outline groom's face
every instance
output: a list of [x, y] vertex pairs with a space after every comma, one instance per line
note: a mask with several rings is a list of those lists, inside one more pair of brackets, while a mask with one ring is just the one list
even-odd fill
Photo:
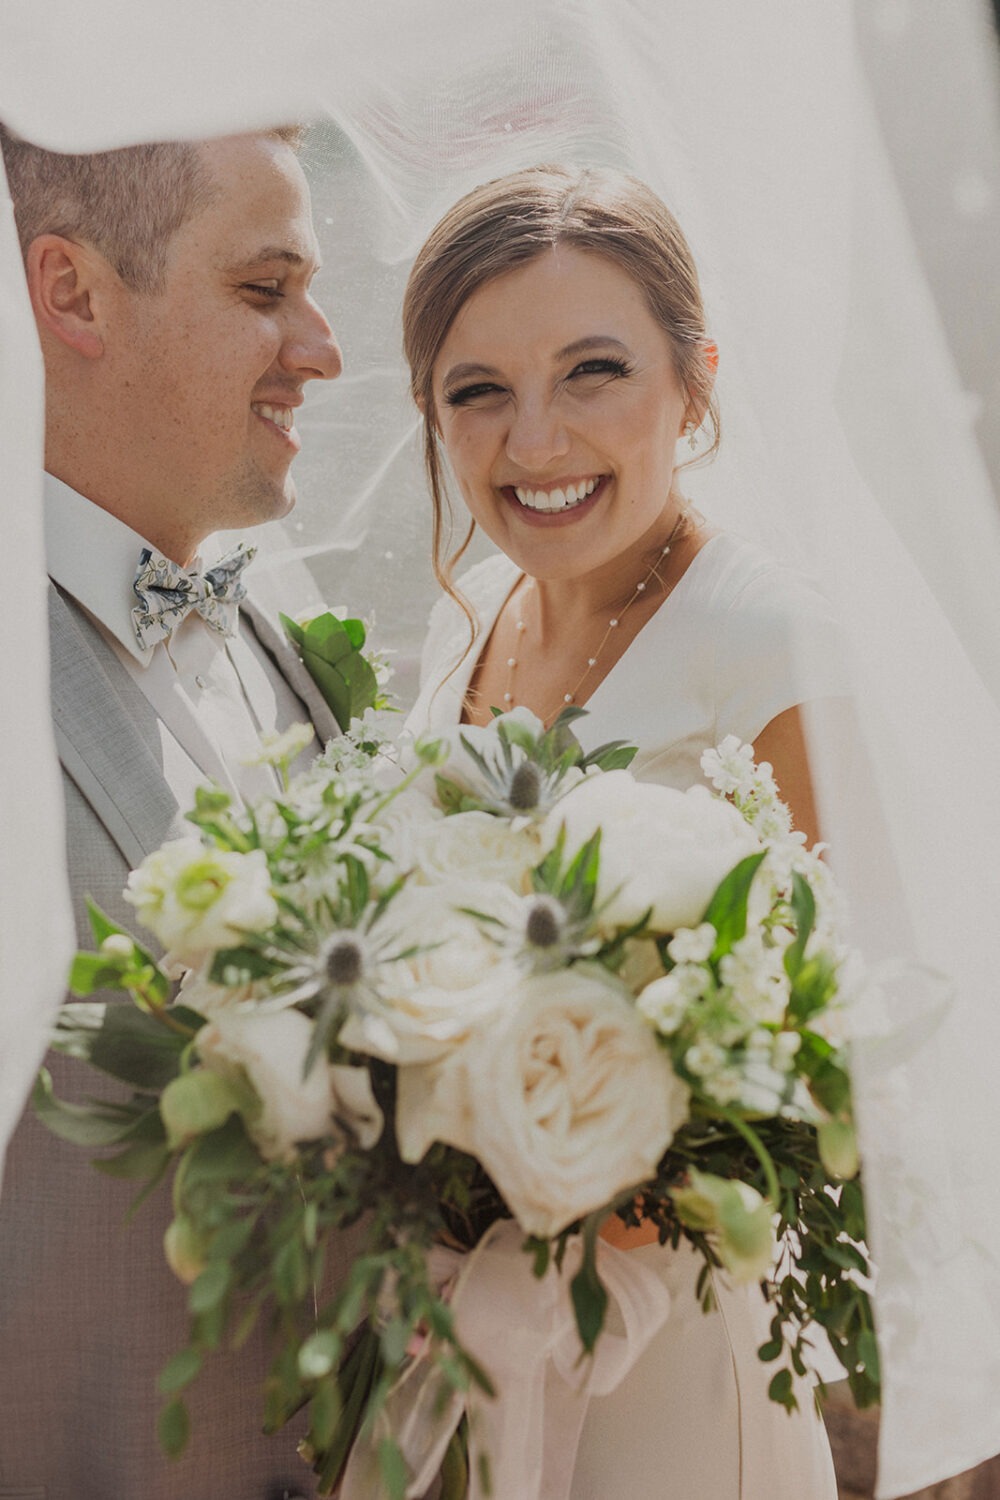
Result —
[[294, 152], [278, 138], [234, 137], [199, 147], [213, 184], [209, 202], [171, 238], [163, 287], [152, 295], [121, 290], [117, 334], [111, 355], [116, 434], [133, 489], [194, 546], [211, 531], [254, 524], [286, 513], [295, 501], [290, 466], [301, 444], [293, 419], [307, 381], [336, 377], [343, 363], [335, 338], [310, 289], [319, 261], [307, 186]]

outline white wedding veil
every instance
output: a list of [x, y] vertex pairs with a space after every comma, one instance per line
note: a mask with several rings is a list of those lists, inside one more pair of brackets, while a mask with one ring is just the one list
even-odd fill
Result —
[[[303, 562], [327, 598], [376, 615], [376, 639], [398, 651], [400, 694], [409, 695], [424, 620], [433, 597], [428, 506], [400, 346], [399, 309], [409, 260], [438, 215], [468, 187], [521, 165], [556, 160], [620, 164], [647, 180], [675, 211], [694, 249], [721, 358], [722, 454], [685, 477], [685, 489], [711, 520], [757, 539], [817, 577], [841, 613], [856, 681], [856, 720], [811, 726], [825, 824], [852, 908], [855, 938], [883, 975], [883, 1036], [859, 1048], [861, 1124], [869, 1193], [884, 1385], [879, 1494], [898, 1497], [1000, 1452], [1000, 1175], [995, 1158], [1000, 1106], [990, 1073], [1000, 1050], [1000, 984], [994, 952], [1000, 925], [1000, 708], [1000, 535], [993, 501], [858, 64], [850, 7], [799, 0], [513, 0], [502, 8], [469, 0], [354, 6], [335, 0], [292, 0], [278, 12], [256, 1], [86, 0], [88, 27], [77, 26], [77, 0], [5, 0], [0, 16], [0, 119], [51, 149], [92, 150], [157, 137], [206, 134], [307, 116], [318, 121], [305, 154], [327, 269], [317, 289], [345, 346], [346, 375], [308, 398], [295, 520], [271, 544], [261, 580], [277, 605], [295, 605]], [[0, 663], [9, 715], [0, 768], [0, 1143], [13, 1123], [41, 1051], [71, 941], [60, 879], [60, 816], [45, 696], [44, 581], [39, 522], [41, 408], [39, 363], [8, 207], [0, 221], [0, 408], [8, 549]]]

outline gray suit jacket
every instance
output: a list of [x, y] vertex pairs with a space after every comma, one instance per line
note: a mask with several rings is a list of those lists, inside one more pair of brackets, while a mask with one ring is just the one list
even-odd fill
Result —
[[[126, 1223], [135, 1184], [106, 1178], [89, 1167], [85, 1152], [52, 1136], [27, 1112], [11, 1144], [0, 1207], [0, 1500], [282, 1500], [283, 1495], [314, 1495], [309, 1471], [295, 1451], [304, 1422], [270, 1438], [260, 1434], [260, 1386], [269, 1361], [263, 1336], [236, 1355], [218, 1353], [191, 1389], [192, 1435], [187, 1454], [174, 1464], [162, 1457], [156, 1435], [158, 1370], [186, 1341], [186, 1293], [163, 1262], [162, 1237], [170, 1216], [169, 1191], [159, 1191]], [[127, 872], [166, 838], [187, 829], [162, 770], [158, 722], [152, 708], [106, 643], [79, 609], [53, 588], [50, 592], [53, 715], [64, 775], [69, 869], [81, 946], [91, 946], [84, 904], [87, 893], [123, 925], [134, 926], [134, 914], [120, 899]], [[337, 732], [335, 722], [296, 656], [269, 623], [244, 605], [241, 628], [254, 630], [324, 738]], [[59, 1094], [86, 1093], [81, 1069], [50, 1058]]]

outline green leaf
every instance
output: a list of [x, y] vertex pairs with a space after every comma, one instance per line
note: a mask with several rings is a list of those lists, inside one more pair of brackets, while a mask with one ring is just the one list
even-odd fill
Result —
[[461, 1425], [452, 1435], [445, 1453], [441, 1470], [440, 1500], [467, 1500], [469, 1481], [469, 1471], [466, 1445]]
[[732, 946], [746, 934], [748, 900], [752, 882], [758, 868], [766, 856], [766, 849], [745, 858], [730, 871], [719, 885], [700, 921], [711, 924], [716, 929], [717, 939], [711, 957], [714, 962], [732, 950]]
[[187, 1445], [190, 1429], [190, 1422], [186, 1406], [182, 1399], [176, 1397], [162, 1409], [158, 1421], [158, 1434], [161, 1447], [168, 1457], [177, 1458], [181, 1456]]
[[342, 1407], [339, 1385], [334, 1375], [329, 1378], [322, 1380], [313, 1393], [310, 1403], [310, 1420], [309, 1441], [314, 1451], [325, 1451], [334, 1439], [342, 1413]]
[[279, 612], [279, 620], [287, 636], [295, 646], [300, 647], [304, 640], [304, 628], [295, 621], [283, 613]]
[[160, 1100], [160, 1110], [167, 1132], [168, 1142], [173, 1149], [199, 1136], [214, 1131], [245, 1103], [245, 1098], [230, 1080], [201, 1066], [172, 1079], [163, 1091]]
[[[92, 1159], [91, 1165], [104, 1175], [119, 1179], [158, 1180], [169, 1163], [171, 1154], [162, 1140], [158, 1141], [137, 1141], [129, 1145], [124, 1151], [113, 1157]], [[160, 1119], [156, 1113], [157, 1124]]]
[[380, 1440], [378, 1447], [378, 1459], [380, 1471], [386, 1494], [386, 1500], [405, 1500], [406, 1490], [409, 1478], [408, 1469], [398, 1444], [391, 1437], [385, 1437]]
[[784, 965], [787, 974], [794, 982], [800, 971], [804, 960], [805, 950], [814, 926], [816, 910], [815, 899], [810, 886], [798, 871], [792, 871], [793, 891], [791, 905], [795, 919], [796, 931], [795, 939], [785, 952]]
[[608, 1301], [607, 1293], [597, 1271], [596, 1260], [596, 1241], [598, 1232], [606, 1214], [601, 1212], [588, 1216], [583, 1230], [583, 1258], [580, 1268], [572, 1280], [570, 1290], [578, 1329], [583, 1346], [588, 1353], [592, 1352], [603, 1325]]
[[204, 1020], [186, 1007], [172, 1007], [168, 1013], [173, 1024], [167, 1025], [155, 1016], [130, 1004], [68, 1004], [61, 1008], [53, 1041], [54, 1049], [68, 1055], [86, 1059], [92, 1066], [125, 1083], [154, 1093], [163, 1090], [178, 1074], [181, 1055]]
[[628, 768], [638, 752], [637, 747], [625, 741], [613, 741], [602, 745], [582, 758], [580, 765], [583, 770], [596, 765], [603, 771]]
[[205, 1184], [212, 1185], [227, 1181], [238, 1181], [246, 1185], [262, 1169], [259, 1155], [247, 1136], [242, 1117], [231, 1115], [222, 1126], [201, 1136], [189, 1150], [185, 1165], [184, 1180], [185, 1192]]
[[213, 956], [208, 975], [211, 982], [222, 985], [233, 986], [272, 976], [281, 972], [284, 965], [250, 944], [245, 944], [219, 950]]
[[87, 897], [86, 902], [88, 918], [95, 942], [98, 948], [107, 936], [118, 935], [130, 936], [125, 930], [116, 924], [97, 904]]
[[189, 1311], [196, 1316], [213, 1310], [219, 1306], [228, 1293], [232, 1278], [231, 1268], [227, 1262], [216, 1261], [209, 1264], [191, 1285], [188, 1298]]
[[768, 1395], [771, 1400], [786, 1407], [790, 1411], [795, 1408], [796, 1403], [793, 1391], [793, 1378], [791, 1370], [784, 1368], [774, 1375], [768, 1387]]
[[122, 990], [127, 988], [126, 973], [121, 963], [112, 960], [99, 953], [77, 952], [72, 961], [68, 981], [68, 987], [72, 994], [85, 997], [101, 990]]
[[187, 1347], [173, 1356], [158, 1376], [157, 1386], [161, 1395], [172, 1395], [184, 1388], [194, 1380], [202, 1368], [203, 1358], [199, 1351], [191, 1347]]
[[51, 1076], [46, 1069], [41, 1069], [36, 1080], [32, 1097], [32, 1104], [40, 1120], [53, 1134], [72, 1143], [90, 1148], [120, 1144], [132, 1135], [146, 1115], [155, 1111], [155, 1102], [147, 1098], [127, 1105], [95, 1100], [88, 1103], [76, 1103], [60, 1100], [53, 1092]]
[[366, 709], [375, 703], [378, 691], [374, 670], [360, 652], [365, 642], [364, 625], [358, 620], [341, 621], [330, 612], [325, 612], [302, 627], [284, 615], [279, 616], [285, 631], [297, 648], [302, 660], [342, 729], [346, 731], [352, 718], [360, 718]]
[[296, 1306], [305, 1295], [309, 1285], [308, 1263], [304, 1248], [297, 1238], [289, 1238], [280, 1246], [272, 1261], [272, 1274], [274, 1289], [279, 1304], [290, 1307]]

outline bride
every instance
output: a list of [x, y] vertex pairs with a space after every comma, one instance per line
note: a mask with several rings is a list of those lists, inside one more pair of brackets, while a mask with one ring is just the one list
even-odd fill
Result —
[[[587, 747], [618, 737], [639, 745], [634, 771], [681, 789], [698, 781], [700, 752], [731, 734], [754, 743], [758, 760], [768, 760], [798, 825], [812, 842], [820, 835], [806, 744], [805, 706], [848, 694], [833, 614], [819, 590], [747, 541], [711, 527], [680, 493], [685, 447], [703, 429], [716, 449], [720, 423], [712, 389], [719, 354], [706, 329], [696, 269], [678, 224], [650, 188], [617, 171], [544, 167], [521, 171], [476, 189], [446, 213], [417, 256], [404, 301], [404, 338], [413, 391], [425, 422], [425, 455], [435, 515], [435, 568], [445, 593], [433, 612], [410, 729], [488, 721], [494, 708], [527, 707], [548, 724], [571, 703], [588, 710], [578, 729]], [[661, 1247], [642, 1226], [628, 1231], [616, 1217], [603, 1236], [656, 1268], [673, 1296], [669, 1321], [617, 1391], [590, 1403], [572, 1479], [572, 1500], [603, 1500], [623, 1486], [638, 1500], [832, 1500], [837, 1492], [825, 1434], [805, 1385], [793, 1419], [766, 1396], [770, 1371], [756, 1358], [770, 1319], [758, 1288], [734, 1288], [716, 1276], [716, 1310], [706, 1316], [695, 1299], [695, 1256]], [[440, 453], [443, 449], [470, 516], [500, 551], [452, 583], [453, 559], [441, 558], [446, 503]]]

